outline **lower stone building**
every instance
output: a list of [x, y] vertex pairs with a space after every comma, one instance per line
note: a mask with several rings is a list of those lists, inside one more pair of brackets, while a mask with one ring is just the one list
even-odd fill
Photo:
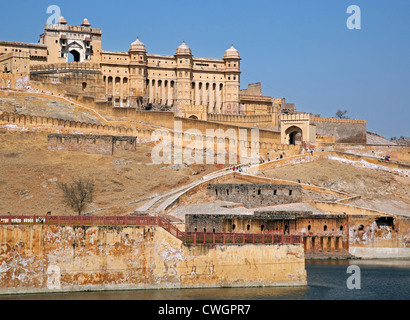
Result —
[[331, 251], [348, 252], [349, 248], [349, 238], [348, 215], [328, 214], [324, 215], [318, 214], [314, 214], [310, 211], [255, 211], [253, 215], [241, 214], [234, 215], [212, 214], [187, 214], [185, 217], [185, 231], [190, 232], [238, 233], [261, 234], [265, 234], [268, 238], [270, 234], [297, 235], [302, 235], [305, 249], [306, 252], [321, 251], [327, 252]]
[[136, 151], [136, 137], [101, 135], [64, 134], [48, 134], [48, 150], [56, 150], [77, 151], [89, 153], [112, 155], [115, 150], [121, 150]]
[[208, 194], [224, 201], [230, 201], [232, 202], [243, 203], [246, 208], [250, 208], [263, 207], [278, 204], [294, 203], [302, 201], [302, 189], [300, 185], [267, 184], [229, 184], [226, 183], [222, 184], [209, 184], [207, 187]]

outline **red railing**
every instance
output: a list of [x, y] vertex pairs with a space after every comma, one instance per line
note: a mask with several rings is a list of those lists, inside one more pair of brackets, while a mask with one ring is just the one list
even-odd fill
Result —
[[182, 232], [168, 220], [159, 216], [0, 216], [0, 225], [45, 225], [68, 226], [157, 226], [164, 229], [174, 236], [180, 239], [185, 244], [220, 244], [224, 245], [233, 244], [298, 244], [302, 243], [302, 235], [268, 234], [230, 233]]

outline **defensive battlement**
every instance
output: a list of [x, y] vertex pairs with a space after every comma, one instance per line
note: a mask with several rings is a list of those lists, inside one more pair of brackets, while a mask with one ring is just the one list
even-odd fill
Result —
[[98, 63], [85, 63], [75, 62], [71, 62], [69, 63], [62, 63], [50, 64], [32, 65], [30, 68], [31, 72], [52, 71], [66, 71], [81, 70], [85, 70], [89, 71], [91, 70], [101, 72], [101, 69]]
[[297, 114], [281, 115], [280, 118], [281, 121], [285, 121], [302, 120], [309, 120], [311, 119], [311, 115], [306, 113], [299, 113]]
[[45, 26], [45, 30], [48, 31], [54, 31], [65, 32], [63, 31], [69, 32], [84, 33], [98, 35], [102, 36], [102, 29], [86, 27], [84, 26], [73, 26], [69, 25], [53, 24], [46, 24]]
[[249, 95], [242, 94], [240, 94], [240, 98], [242, 102], [242, 100], [251, 101], [258, 101], [273, 102], [273, 98], [268, 96]]
[[325, 122], [344, 123], [358, 123], [365, 124], [368, 122], [365, 120], [345, 119], [329, 118], [313, 117], [309, 119], [314, 122]]
[[48, 134], [48, 150], [55, 150], [78, 151], [90, 153], [112, 155], [115, 150], [119, 150], [136, 151], [136, 137], [128, 136], [93, 135], [71, 134]]
[[207, 117], [208, 121], [225, 122], [242, 122], [240, 123], [247, 122], [251, 123], [260, 122], [272, 122], [272, 114], [260, 115], [235, 115], [219, 114], [215, 114], [211, 113], [213, 114], [208, 114]]

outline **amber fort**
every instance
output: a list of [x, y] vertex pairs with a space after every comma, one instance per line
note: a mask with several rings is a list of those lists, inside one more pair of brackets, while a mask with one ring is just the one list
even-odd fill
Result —
[[[410, 203], [408, 197], [410, 185], [410, 147], [395, 144], [376, 134], [368, 132], [366, 119], [328, 118], [300, 109], [285, 97], [273, 97], [263, 94], [261, 82], [242, 83], [241, 65], [246, 64], [235, 45], [228, 42], [226, 48], [213, 48], [221, 54], [219, 59], [194, 56], [195, 49], [182, 39], [167, 55], [151, 53], [144, 43], [144, 34], [133, 35], [127, 52], [111, 51], [104, 47], [102, 29], [93, 26], [86, 17], [79, 26], [60, 16], [56, 24], [45, 25], [41, 35], [31, 43], [0, 41], [0, 158], [2, 164], [0, 186], [3, 200], [0, 204], [0, 294], [110, 290], [223, 287], [289, 286], [306, 286], [305, 259], [408, 259], [410, 255]], [[59, 182], [69, 182], [73, 176], [86, 176], [94, 179], [96, 184], [94, 200], [80, 216], [61, 202]], [[227, 161], [186, 161], [187, 157], [200, 151], [205, 159], [221, 158]], [[156, 153], [169, 161], [155, 162], [153, 158]], [[164, 156], [169, 147], [169, 159]]]

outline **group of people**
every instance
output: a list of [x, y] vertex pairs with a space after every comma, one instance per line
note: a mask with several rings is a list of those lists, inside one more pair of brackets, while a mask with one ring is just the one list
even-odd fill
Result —
[[242, 173], [242, 172], [246, 173], [247, 172], [246, 168], [242, 169], [243, 168], [239, 165], [240, 166], [234, 166], [233, 169], [234, 172], [238, 172]]
[[[285, 152], [283, 152], [276, 156], [276, 160], [283, 159], [285, 155]], [[267, 153], [268, 162], [269, 162], [271, 161], [269, 153]]]

